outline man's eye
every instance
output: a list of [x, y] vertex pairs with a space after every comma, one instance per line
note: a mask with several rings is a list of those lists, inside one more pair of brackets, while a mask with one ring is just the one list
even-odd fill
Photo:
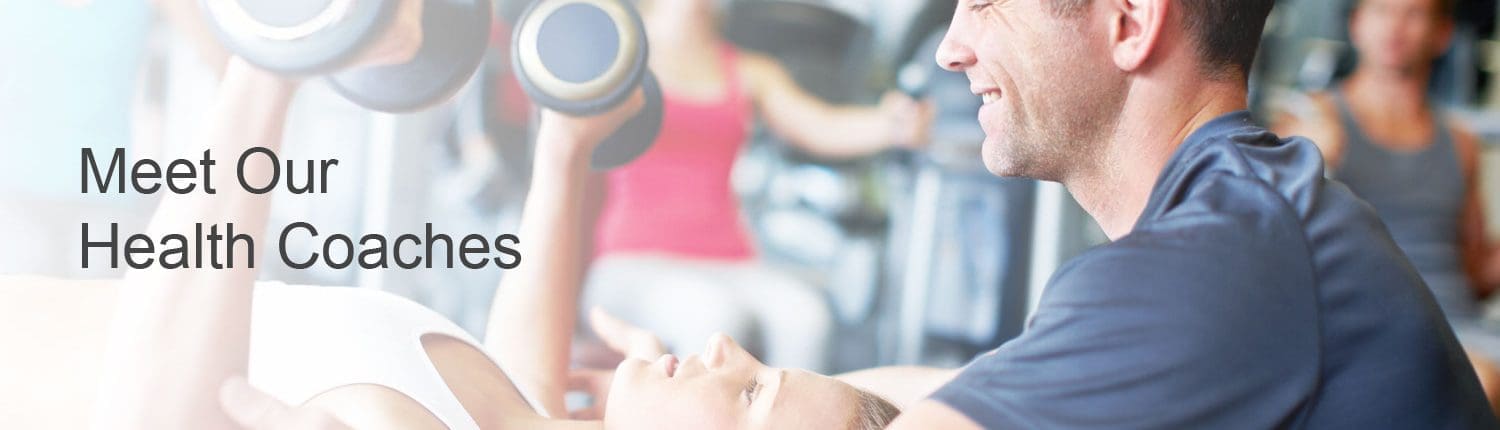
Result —
[[972, 11], [977, 11], [982, 9], [993, 4], [995, 2], [992, 0], [972, 0], [969, 5], [969, 9]]

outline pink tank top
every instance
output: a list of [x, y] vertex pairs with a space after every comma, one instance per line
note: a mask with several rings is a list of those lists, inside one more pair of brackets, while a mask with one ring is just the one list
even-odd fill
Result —
[[742, 90], [733, 47], [725, 46], [720, 53], [726, 82], [724, 95], [716, 102], [699, 102], [675, 97], [669, 91], [664, 94], [664, 114], [661, 132], [653, 146], [637, 160], [607, 174], [607, 196], [597, 223], [594, 247], [596, 257], [627, 253], [653, 253], [712, 260], [745, 260], [755, 255], [740, 216], [738, 201], [731, 188], [730, 175], [735, 160], [748, 137], [751, 114], [750, 104]]

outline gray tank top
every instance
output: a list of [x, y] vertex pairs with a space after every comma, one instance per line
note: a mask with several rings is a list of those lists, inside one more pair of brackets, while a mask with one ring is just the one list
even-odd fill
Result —
[[1373, 207], [1387, 226], [1396, 243], [1407, 255], [1435, 295], [1449, 319], [1475, 317], [1479, 312], [1463, 268], [1459, 243], [1460, 233], [1459, 222], [1466, 192], [1466, 187], [1451, 131], [1440, 123], [1436, 126], [1434, 141], [1422, 149], [1414, 151], [1393, 150], [1379, 144], [1366, 134], [1354, 117], [1344, 94], [1336, 91], [1333, 95], [1339, 111], [1339, 116], [1345, 139], [1343, 159], [1334, 169], [1334, 178], [1344, 183]]

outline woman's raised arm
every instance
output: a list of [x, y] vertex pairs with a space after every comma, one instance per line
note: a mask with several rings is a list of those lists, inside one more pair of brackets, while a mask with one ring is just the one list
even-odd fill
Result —
[[[201, 268], [164, 269], [157, 266], [128, 272], [120, 287], [119, 298], [106, 352], [104, 380], [95, 403], [93, 422], [95, 428], [158, 429], [233, 428], [220, 410], [217, 396], [221, 382], [234, 375], [243, 375], [247, 368], [251, 296], [258, 269], [248, 264], [255, 254], [240, 251], [227, 260], [225, 269]], [[239, 154], [251, 147], [279, 148], [286, 114], [297, 84], [235, 59], [230, 62], [197, 141], [204, 149], [220, 155]], [[166, 194], [148, 226], [148, 236], [159, 237], [176, 233], [191, 237], [196, 223], [224, 225], [233, 224], [235, 231], [257, 236], [265, 232], [270, 202], [270, 194], [252, 194], [240, 187], [234, 163], [221, 161], [207, 172], [207, 180], [216, 185], [216, 195], [200, 190], [186, 194]], [[267, 179], [271, 175], [266, 164], [248, 163], [243, 174], [250, 181]]]
[[587, 258], [586, 191], [590, 176], [589, 158], [596, 145], [642, 108], [645, 98], [638, 92], [632, 99], [607, 113], [582, 119], [544, 110], [538, 130], [531, 188], [527, 195], [518, 233], [522, 264], [505, 275], [495, 295], [486, 332], [486, 347], [520, 389], [552, 417], [567, 417], [563, 400], [577, 315], [578, 299]]

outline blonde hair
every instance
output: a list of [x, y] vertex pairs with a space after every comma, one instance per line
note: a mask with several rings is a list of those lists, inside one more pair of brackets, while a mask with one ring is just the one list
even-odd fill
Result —
[[855, 389], [856, 395], [856, 407], [855, 414], [848, 426], [849, 430], [880, 430], [890, 424], [901, 412], [894, 404], [879, 396], [863, 390]]

